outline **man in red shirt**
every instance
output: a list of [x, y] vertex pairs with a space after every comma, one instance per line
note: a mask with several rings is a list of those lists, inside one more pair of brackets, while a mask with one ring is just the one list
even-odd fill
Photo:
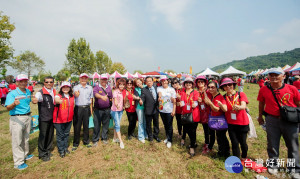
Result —
[[269, 160], [268, 173], [277, 175], [278, 171], [277, 159], [279, 158], [279, 153], [280, 139], [282, 135], [284, 139], [286, 144], [288, 150], [288, 158], [295, 161], [294, 166], [288, 167], [286, 168], [292, 173], [292, 177], [296, 178], [300, 177], [299, 150], [298, 132], [299, 132], [298, 124], [286, 122], [280, 118], [280, 111], [272, 92], [270, 88], [272, 88], [278, 101], [281, 106], [285, 105], [295, 107], [300, 106], [300, 95], [298, 91], [294, 86], [282, 83], [285, 77], [284, 72], [281, 68], [273, 68], [268, 71], [268, 76], [270, 80], [270, 85], [261, 87], [257, 98], [259, 102], [259, 115], [258, 120], [259, 124], [263, 124], [264, 120], [262, 116], [264, 110], [267, 114], [265, 118], [266, 122], [267, 142], [267, 149]]
[[10, 83], [8, 86], [8, 88], [11, 90], [9, 91], [15, 90], [17, 86], [16, 85], [15, 83]]
[[293, 84], [298, 90], [299, 92], [300, 90], [300, 76], [299, 75], [295, 75], [297, 76], [294, 76], [295, 80], [293, 83]]

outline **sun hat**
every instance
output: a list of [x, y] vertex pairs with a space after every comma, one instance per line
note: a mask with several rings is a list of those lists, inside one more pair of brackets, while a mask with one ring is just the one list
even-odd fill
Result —
[[79, 77], [81, 77], [79, 78], [85, 77], [89, 78], [88, 74], [84, 73], [83, 73], [82, 74], [81, 73]]
[[28, 80], [28, 76], [24, 74], [20, 74], [16, 77], [16, 81], [27, 80]]
[[184, 86], [186, 82], [192, 82], [193, 86], [194, 84], [194, 82], [192, 78], [189, 77], [185, 78], [185, 79], [183, 83]]
[[198, 80], [204, 80], [206, 85], [208, 81], [205, 76], [201, 75], [198, 75], [195, 80], [195, 84]]
[[220, 87], [220, 89], [223, 85], [228, 84], [235, 84], [237, 83], [230, 78], [224, 78], [221, 82]]
[[300, 77], [299, 75], [294, 76], [295, 79], [299, 79]]
[[62, 81], [61, 88], [65, 86], [71, 87], [71, 86], [70, 82], [64, 81], [63, 83]]
[[164, 75], [160, 77], [160, 81], [169, 79], [165, 76], [167, 75]]
[[272, 68], [268, 70], [268, 74], [274, 73], [279, 75], [280, 74], [284, 74], [284, 71], [280, 68]]
[[101, 74], [100, 77], [100, 79], [108, 79], [108, 78], [107, 74]]

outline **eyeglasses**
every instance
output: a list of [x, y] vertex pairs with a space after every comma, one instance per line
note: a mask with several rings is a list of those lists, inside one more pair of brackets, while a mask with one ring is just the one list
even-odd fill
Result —
[[51, 82], [47, 81], [43, 83], [55, 83], [53, 81], [49, 81]]
[[206, 88], [211, 89], [215, 89], [217, 87], [213, 86], [209, 86]]
[[232, 84], [224, 84], [223, 86], [225, 87], [234, 85]]

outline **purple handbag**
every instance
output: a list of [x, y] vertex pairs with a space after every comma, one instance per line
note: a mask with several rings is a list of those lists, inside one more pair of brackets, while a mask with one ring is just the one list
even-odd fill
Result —
[[224, 115], [218, 116], [213, 116], [209, 115], [208, 125], [210, 129], [215, 130], [224, 130], [228, 129], [228, 125]]

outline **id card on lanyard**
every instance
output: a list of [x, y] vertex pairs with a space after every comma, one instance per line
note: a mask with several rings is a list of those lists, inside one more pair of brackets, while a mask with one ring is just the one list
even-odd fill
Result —
[[[233, 101], [231, 103], [231, 101], [227, 95], [226, 94], [226, 98], [231, 106], [233, 109], [233, 107], [236, 102], [238, 98], [238, 96], [234, 95]], [[231, 119], [233, 120], [237, 120], [237, 116], [236, 111], [231, 111]]]
[[[191, 102], [193, 103], [192, 97], [193, 98], [193, 95], [192, 96], [191, 95], [193, 93], [194, 90], [191, 91], [191, 93], [189, 95], [187, 95], [187, 110], [189, 111], [189, 110], [191, 110], [191, 106], [190, 106]], [[190, 96], [191, 96], [191, 97]]]

